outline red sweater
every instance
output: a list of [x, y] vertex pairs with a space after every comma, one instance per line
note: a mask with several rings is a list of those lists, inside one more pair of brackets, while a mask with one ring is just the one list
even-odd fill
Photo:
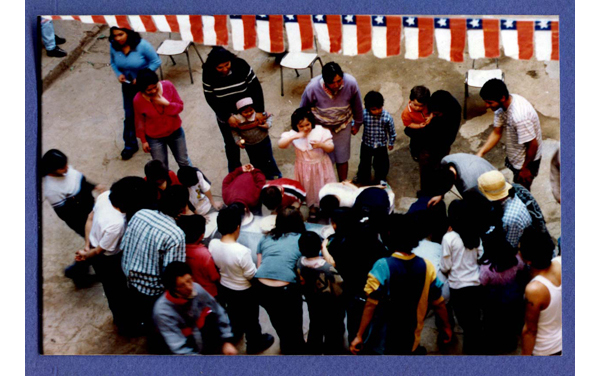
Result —
[[181, 127], [181, 120], [179, 115], [183, 110], [183, 103], [172, 83], [168, 81], [160, 81], [163, 89], [163, 97], [171, 103], [165, 107], [160, 105], [156, 105], [144, 99], [141, 92], [136, 95], [133, 100], [135, 116], [136, 130], [136, 135], [143, 143], [146, 142], [146, 135], [153, 138], [160, 138], [168, 136]]
[[220, 275], [215, 265], [211, 255], [207, 247], [202, 244], [197, 245], [193, 244], [186, 244], [186, 262], [190, 267], [192, 271], [192, 277], [194, 281], [202, 286], [211, 296], [215, 297], [217, 294], [217, 283], [220, 279]]
[[226, 205], [229, 205], [235, 202], [239, 202], [244, 204], [249, 208], [258, 206], [260, 200], [260, 195], [262, 187], [265, 185], [266, 181], [265, 175], [257, 168], [250, 172], [243, 172], [241, 167], [239, 167], [227, 175], [223, 181], [222, 190], [223, 200]]

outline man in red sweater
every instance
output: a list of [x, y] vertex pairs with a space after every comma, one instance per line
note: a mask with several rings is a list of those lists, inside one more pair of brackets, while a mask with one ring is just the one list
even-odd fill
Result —
[[237, 168], [226, 176], [223, 181], [222, 190], [223, 200], [226, 205], [230, 205], [237, 202], [242, 204], [252, 211], [260, 209], [260, 195], [262, 187], [265, 185], [266, 181], [265, 175], [258, 169], [255, 168], [250, 164]]

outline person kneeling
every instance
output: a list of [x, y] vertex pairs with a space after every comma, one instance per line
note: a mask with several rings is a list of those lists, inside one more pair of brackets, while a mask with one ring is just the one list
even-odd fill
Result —
[[172, 262], [165, 269], [162, 278], [166, 291], [157, 301], [154, 307], [153, 314], [154, 322], [171, 353], [183, 355], [215, 353], [210, 349], [219, 349], [224, 355], [237, 355], [237, 349], [229, 341], [233, 336], [228, 318], [222, 307], [198, 284], [193, 282], [191, 268], [183, 262]]

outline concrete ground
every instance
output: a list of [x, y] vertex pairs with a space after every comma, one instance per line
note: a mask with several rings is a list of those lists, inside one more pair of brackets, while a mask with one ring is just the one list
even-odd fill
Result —
[[[151, 157], [140, 150], [130, 161], [121, 161], [123, 112], [120, 86], [109, 64], [108, 29], [72, 21], [54, 21], [57, 34], [67, 39], [64, 49], [72, 56], [66, 65], [64, 59], [48, 58], [42, 50], [42, 78], [45, 84], [42, 99], [42, 151], [57, 147], [69, 156], [71, 165], [85, 174], [88, 180], [109, 185], [120, 178], [129, 175], [143, 176], [143, 166]], [[83, 240], [58, 218], [47, 202], [42, 202], [43, 354], [138, 354], [148, 352], [144, 338], [130, 339], [118, 335], [100, 284], [84, 289], [76, 289], [70, 280], [64, 277], [62, 269], [73, 261], [74, 253], [83, 246]], [[418, 184], [418, 166], [410, 157], [407, 138], [403, 132], [400, 115], [407, 103], [410, 90], [415, 85], [426, 85], [432, 92], [441, 89], [451, 92], [462, 104], [464, 93], [464, 75], [473, 62], [467, 57], [465, 63], [450, 63], [434, 56], [413, 61], [398, 57], [379, 60], [371, 54], [352, 57], [319, 52], [323, 62], [337, 61], [345, 71], [356, 78], [363, 95], [372, 90], [379, 90], [386, 100], [385, 107], [395, 118], [398, 136], [395, 149], [390, 153], [391, 168], [388, 180], [396, 195], [396, 209], [402, 213], [415, 201]], [[539, 176], [533, 183], [532, 192], [542, 208], [551, 234], [557, 239], [560, 235], [560, 207], [553, 199], [549, 184], [549, 162], [560, 141], [559, 106], [560, 91], [558, 62], [518, 61], [502, 57], [499, 63], [504, 72], [509, 90], [522, 95], [529, 100], [539, 113], [544, 141], [542, 145], [543, 157]], [[195, 84], [190, 83], [185, 56], [176, 57], [177, 66], [164, 59], [163, 67], [165, 78], [175, 84], [186, 107], [181, 115], [191, 161], [201, 168], [213, 182], [221, 182], [227, 172], [222, 138], [217, 128], [214, 114], [204, 99], [201, 82], [202, 66], [196, 54], [190, 51]], [[302, 71], [298, 78], [292, 70], [284, 70], [285, 96], [280, 96], [280, 71], [275, 57], [257, 49], [238, 53], [252, 66], [261, 82], [265, 96], [266, 110], [275, 115], [271, 136], [274, 143], [289, 126], [290, 115], [297, 108], [303, 91], [310, 78], [309, 71]], [[493, 113], [486, 111], [476, 89], [471, 89], [468, 104], [468, 115], [452, 148], [452, 152], [475, 153], [491, 131]], [[432, 318], [428, 317], [421, 341], [430, 354], [460, 354], [462, 337], [459, 325], [455, 327], [456, 338], [450, 346], [440, 349], [436, 344], [437, 334]], [[275, 148], [274, 155], [284, 176], [293, 177], [294, 151]], [[504, 147], [498, 146], [485, 157], [512, 180], [512, 174], [503, 167]], [[352, 157], [350, 161], [350, 177], [356, 173], [361, 136], [352, 138]], [[141, 35], [156, 48], [169, 35], [156, 33]], [[265, 331], [275, 335], [266, 314], [261, 307], [261, 323]], [[197, 46], [204, 59], [211, 48], [206, 46]], [[265, 354], [279, 354], [277, 341]], [[212, 188], [212, 194], [221, 195], [221, 186], [217, 183]], [[492, 62], [478, 61], [478, 66], [493, 66]], [[447, 203], [457, 197], [446, 194]], [[175, 169], [176, 163], [171, 158], [170, 166]], [[305, 333], [309, 318], [305, 314]], [[249, 160], [244, 154], [242, 162]]]

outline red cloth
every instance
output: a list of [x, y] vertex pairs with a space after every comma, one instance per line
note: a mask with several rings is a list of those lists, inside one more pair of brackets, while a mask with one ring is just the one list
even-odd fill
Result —
[[191, 244], [186, 244], [186, 262], [190, 267], [192, 271], [192, 277], [194, 281], [202, 286], [211, 296], [215, 297], [217, 294], [217, 283], [220, 279], [220, 275], [215, 265], [211, 255], [207, 247], [202, 244], [197, 245]]
[[430, 115], [426, 105], [420, 113], [412, 109], [408, 105], [403, 111], [401, 115], [402, 120], [404, 125], [407, 126], [413, 123], [420, 124], [424, 122], [426, 117]]
[[301, 203], [306, 200], [306, 191], [300, 182], [291, 179], [285, 178], [281, 178], [279, 179], [273, 180], [265, 184], [264, 188], [271, 186], [275, 186], [283, 188], [282, 199], [281, 207], [286, 207], [291, 205], [297, 202]]
[[146, 142], [146, 135], [153, 138], [160, 138], [168, 136], [181, 127], [181, 119], [179, 115], [183, 110], [184, 105], [173, 84], [168, 81], [160, 81], [163, 89], [163, 97], [171, 103], [166, 107], [154, 104], [144, 99], [141, 92], [136, 95], [133, 100], [135, 116], [136, 130], [136, 135], [143, 143]]
[[223, 200], [226, 205], [229, 205], [235, 202], [239, 202], [244, 204], [249, 208], [258, 206], [260, 202], [260, 195], [262, 187], [265, 185], [266, 181], [265, 175], [260, 170], [255, 168], [252, 172], [243, 172], [241, 167], [239, 167], [227, 175], [223, 181], [222, 190]]

